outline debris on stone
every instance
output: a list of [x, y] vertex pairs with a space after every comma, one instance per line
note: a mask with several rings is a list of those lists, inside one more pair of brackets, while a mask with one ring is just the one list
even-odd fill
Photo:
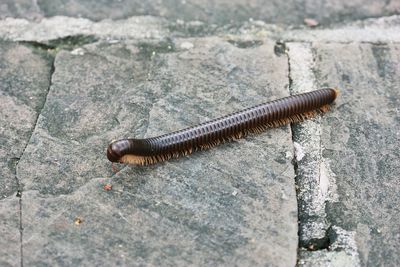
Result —
[[72, 56], [73, 55], [84, 55], [85, 52], [83, 48], [77, 48], [71, 51]]
[[112, 185], [108, 183], [104, 185], [103, 188], [105, 191], [110, 191], [112, 189]]
[[303, 147], [298, 143], [297, 142], [293, 142], [294, 147], [295, 151], [295, 153], [296, 161], [300, 161], [304, 158], [305, 154]]
[[182, 42], [180, 45], [181, 48], [184, 49], [188, 50], [193, 48], [194, 46], [194, 44], [190, 42]]
[[76, 224], [74, 225], [79, 225], [83, 222], [81, 218], [75, 218], [74, 223]]
[[304, 22], [308, 27], [315, 27], [319, 25], [319, 22], [316, 20], [312, 18], [306, 18], [305, 17]]

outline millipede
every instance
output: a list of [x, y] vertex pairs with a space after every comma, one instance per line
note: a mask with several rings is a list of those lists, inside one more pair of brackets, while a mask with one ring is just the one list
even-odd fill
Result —
[[195, 151], [207, 149], [228, 141], [245, 137], [250, 133], [259, 133], [264, 131], [268, 128], [278, 127], [290, 123], [300, 122], [324, 112], [327, 112], [338, 95], [338, 90], [333, 88], [324, 88], [318, 90], [291, 96], [260, 104], [243, 110], [184, 129], [155, 137], [140, 139], [124, 139], [111, 142], [107, 149], [107, 158], [112, 162], [125, 163], [139, 165], [148, 165], [190, 154]]

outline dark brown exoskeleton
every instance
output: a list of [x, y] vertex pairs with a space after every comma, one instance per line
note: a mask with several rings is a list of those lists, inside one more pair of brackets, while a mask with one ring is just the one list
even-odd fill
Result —
[[319, 90], [291, 96], [265, 103], [237, 112], [188, 128], [174, 132], [155, 137], [143, 139], [125, 139], [112, 142], [108, 147], [107, 152], [107, 157], [111, 162], [128, 163], [140, 165], [147, 165], [192, 153], [194, 151], [209, 148], [230, 140], [244, 137], [249, 133], [256, 133], [261, 132], [268, 128], [280, 126], [288, 123], [301, 121], [314, 116], [321, 112], [326, 112], [338, 95], [338, 89], [325, 88]]

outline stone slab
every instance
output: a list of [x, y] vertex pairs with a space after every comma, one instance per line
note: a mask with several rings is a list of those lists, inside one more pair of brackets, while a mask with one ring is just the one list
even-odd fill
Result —
[[18, 190], [18, 180], [16, 176], [16, 166], [28, 142], [36, 122], [37, 117], [45, 100], [49, 85], [49, 78], [51, 71], [52, 58], [46, 52], [23, 45], [0, 41], [0, 219], [1, 223], [0, 228], [0, 266], [14, 266], [18, 264], [21, 258], [20, 254], [19, 213], [20, 208], [19, 199], [16, 195]]
[[400, 258], [398, 253], [400, 241], [400, 211], [398, 203], [400, 202], [400, 174], [398, 166], [400, 156], [398, 147], [400, 142], [400, 116], [399, 111], [400, 101], [400, 46], [396, 44], [373, 45], [369, 44], [314, 44], [317, 82], [319, 86], [336, 85], [342, 90], [334, 111], [327, 114], [322, 122], [322, 132], [321, 141], [323, 146], [322, 155], [328, 161], [330, 168], [335, 176], [337, 201], [328, 201], [326, 211], [328, 218], [332, 225], [338, 226], [347, 231], [355, 232], [355, 238], [362, 265], [375, 266], [400, 266]]
[[2, 0], [0, 3], [0, 18], [15, 17], [22, 18], [26, 18], [32, 20], [39, 19], [43, 17], [43, 14], [40, 8], [37, 4], [37, 1], [25, 0]]
[[16, 192], [15, 166], [21, 156], [35, 125], [37, 117], [45, 100], [49, 85], [49, 80], [52, 58], [45, 52], [22, 45], [6, 42], [0, 42], [0, 94], [1, 98], [0, 103], [0, 164], [1, 168], [0, 199], [8, 196]]
[[[78, 53], [63, 51], [57, 54], [51, 89], [36, 129], [18, 167], [18, 171], [24, 186], [23, 201], [24, 231], [24, 260], [27, 265], [171, 265], [175, 266], [200, 265], [243, 265], [247, 266], [284, 265], [294, 266], [297, 256], [297, 207], [292, 163], [292, 146], [289, 126], [284, 127], [175, 160], [148, 167], [125, 167], [114, 177], [105, 155], [106, 146], [111, 140], [126, 137], [148, 137], [185, 127], [253, 105], [288, 95], [288, 77], [287, 58], [274, 54], [274, 42], [266, 40], [247, 47], [238, 47], [227, 40], [215, 37], [204, 38], [180, 39], [169, 42], [128, 42], [113, 44], [101, 42], [83, 47]], [[109, 182], [113, 188], [108, 191], [102, 187]]]
[[3, 198], [0, 202], [0, 233], [1, 237], [0, 242], [0, 265], [6, 267], [19, 265], [22, 257], [20, 251], [21, 244], [20, 237], [20, 199], [14, 196], [12, 196], [7, 198]]
[[97, 21], [108, 18], [116, 20], [134, 16], [150, 15], [166, 18], [170, 20], [197, 20], [220, 25], [236, 23], [241, 23], [250, 19], [262, 20], [268, 23], [302, 25], [305, 18], [312, 18], [324, 25], [346, 21], [398, 14], [400, 10], [400, 5], [397, 0], [379, 1], [370, 0], [358, 1], [333, 0], [318, 2], [311, 0], [298, 0], [286, 1], [274, 0], [270, 1], [260, 0], [249, 0], [244, 2], [240, 0], [221, 1], [203, 0], [181, 0], [151, 1], [129, 0], [107, 1], [72, 0], [39, 0], [35, 1], [19, 0], [4, 0], [0, 6], [0, 17], [16, 17], [34, 19], [39, 19], [43, 17], [50, 17], [59, 15], [86, 18]]
[[74, 18], [62, 16], [58, 16], [38, 21], [31, 21], [24, 19], [7, 18], [0, 21], [0, 38], [8, 40], [17, 41], [38, 42], [50, 44], [55, 40], [68, 41], [68, 38], [76, 38], [83, 37], [97, 39], [104, 39], [111, 43], [118, 41], [120, 39], [160, 39], [165, 38], [168, 32], [168, 24], [164, 19], [148, 16], [134, 17], [119, 21], [103, 20], [99, 22], [95, 22], [82, 18]]
[[315, 42], [338, 43], [352, 43], [350, 42], [366, 43], [383, 44], [387, 43], [400, 42], [400, 15], [394, 15], [388, 17], [374, 18], [348, 23], [339, 24], [332, 27], [321, 29], [297, 29], [281, 32], [279, 38], [287, 42]]
[[[174, 22], [168, 21], [164, 18], [148, 16], [133, 17], [116, 21], [107, 19], [95, 22], [82, 18], [59, 16], [48, 18], [44, 18], [38, 21], [30, 21], [26, 19], [8, 18], [0, 20], [0, 38], [11, 41], [30, 42], [43, 44], [51, 48], [60, 49], [64, 46], [75, 47], [100, 40], [111, 43], [115, 43], [129, 39], [138, 40], [162, 40], [166, 41], [170, 39], [187, 37], [216, 35], [226, 39], [242, 39], [238, 46], [248, 46], [252, 39], [256, 43], [265, 38], [273, 39], [279, 42], [305, 42], [348, 43], [352, 42], [382, 44], [400, 42], [400, 15], [394, 15], [388, 17], [374, 18], [322, 28], [285, 27], [274, 24], [268, 24], [259, 20], [251, 20], [238, 25], [226, 25], [221, 27], [198, 21], [192, 21], [186, 22], [182, 21]], [[255, 35], [258, 39], [254, 40]]]
[[[324, 175], [324, 164], [321, 153], [321, 121], [325, 118], [321, 115], [300, 123], [292, 124], [292, 139], [294, 143], [295, 155], [294, 161], [295, 163], [298, 207], [299, 211], [299, 247], [321, 247], [326, 242], [326, 232], [329, 226], [326, 222], [325, 207], [325, 202], [329, 195], [329, 187], [332, 182], [327, 175]], [[314, 60], [311, 43], [286, 43], [286, 47], [288, 51], [291, 85], [290, 90], [291, 94], [297, 94], [317, 90], [314, 71]]]

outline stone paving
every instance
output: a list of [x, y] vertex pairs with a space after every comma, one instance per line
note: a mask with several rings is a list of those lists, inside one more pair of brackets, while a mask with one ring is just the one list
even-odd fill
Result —
[[[344, 1], [327, 1], [319, 6], [312, 1], [282, 2], [247, 1], [245, 5], [238, 1], [114, 1], [109, 5], [87, 1], [6, 1], [0, 7], [0, 266], [295, 266], [400, 266], [400, 172], [398, 167], [400, 158], [400, 15], [400, 1], [348, 3]], [[122, 166], [115, 174], [105, 156], [105, 148], [111, 140], [126, 137], [148, 137], [179, 129], [266, 101], [327, 86], [340, 88], [340, 95], [331, 111], [311, 120], [274, 129], [185, 157], [148, 167]], [[311, 17], [320, 23], [315, 29], [303, 25], [303, 19]]]

